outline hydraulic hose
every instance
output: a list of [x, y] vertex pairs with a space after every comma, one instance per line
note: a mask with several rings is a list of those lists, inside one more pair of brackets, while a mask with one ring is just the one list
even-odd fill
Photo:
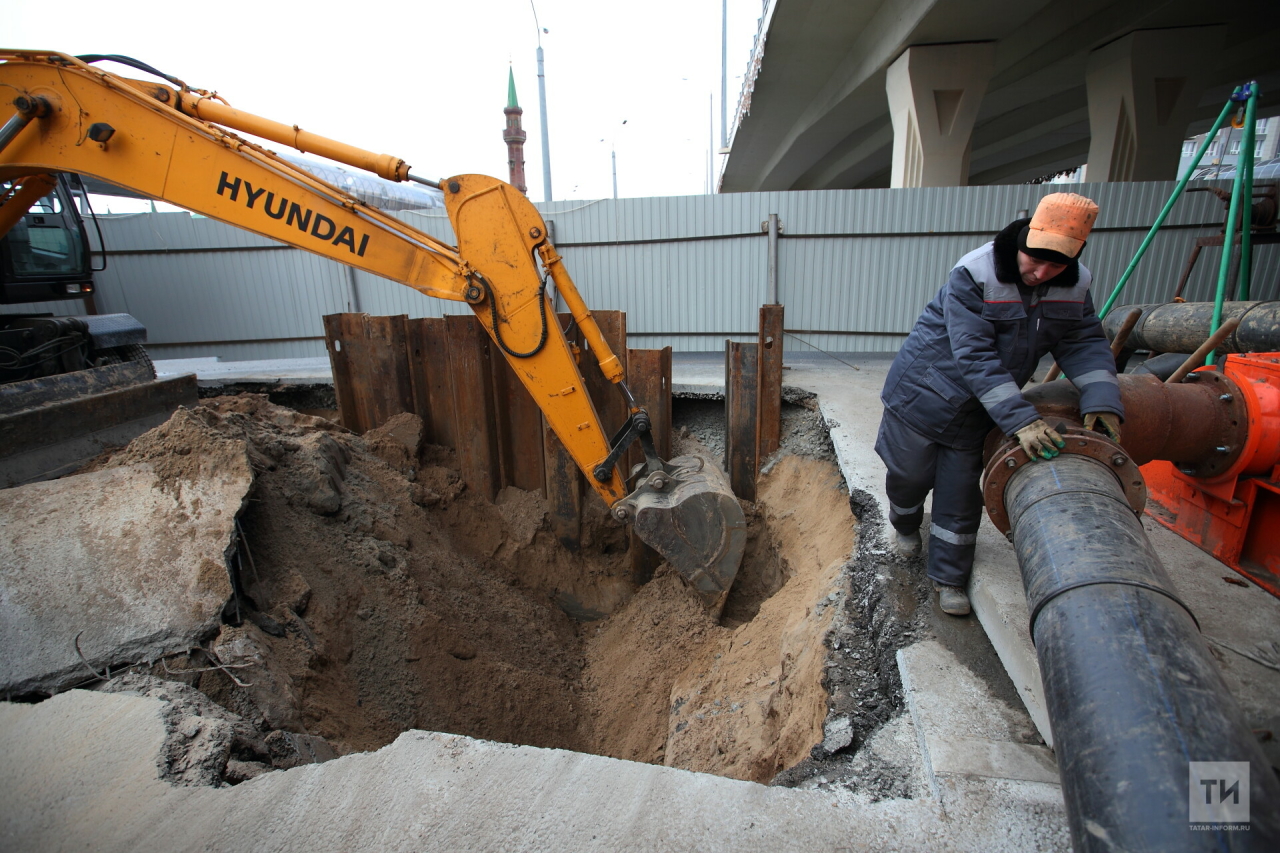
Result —
[[[1031, 614], [1031, 632], [1040, 664], [1074, 846], [1076, 851], [1280, 850], [1280, 786], [1218, 670], [1186, 604], [1179, 599], [1114, 472], [1097, 459], [1066, 452], [1054, 460], [1022, 464], [1007, 483], [1003, 494]], [[1190, 762], [1248, 762], [1251, 812], [1249, 830], [1193, 829], [1189, 817], [1189, 797], [1206, 793], [1190, 789]]]

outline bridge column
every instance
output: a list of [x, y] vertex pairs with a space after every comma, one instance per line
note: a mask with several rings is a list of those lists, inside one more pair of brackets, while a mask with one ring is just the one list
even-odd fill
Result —
[[1220, 54], [1225, 36], [1225, 26], [1136, 31], [1090, 53], [1086, 74], [1091, 140], [1085, 179], [1091, 182], [1175, 180], [1182, 144], [1203, 90], [1210, 62]]
[[971, 132], [993, 68], [994, 43], [912, 46], [887, 69], [886, 85], [894, 134], [890, 187], [912, 187], [961, 186], [968, 184]]

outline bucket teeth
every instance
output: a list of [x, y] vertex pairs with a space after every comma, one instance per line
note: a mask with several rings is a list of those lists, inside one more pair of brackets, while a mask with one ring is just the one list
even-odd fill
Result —
[[746, 543], [746, 523], [744, 514], [722, 471], [700, 457], [684, 456], [669, 461], [666, 472], [649, 476], [623, 502], [640, 538], [660, 553], [672, 567], [682, 575], [709, 609], [719, 612], [739, 569]]

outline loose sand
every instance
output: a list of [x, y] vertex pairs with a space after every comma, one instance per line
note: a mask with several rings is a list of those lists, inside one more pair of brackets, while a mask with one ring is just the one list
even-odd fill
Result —
[[[276, 729], [323, 736], [341, 753], [379, 748], [412, 727], [508, 742], [578, 750], [761, 781], [802, 760], [821, 738], [828, 701], [823, 683], [823, 641], [832, 612], [826, 601], [852, 548], [855, 525], [831, 461], [783, 456], [761, 480], [759, 503], [747, 509], [751, 535], [741, 575], [720, 619], [709, 616], [675, 573], [662, 566], [649, 583], [637, 587], [630, 571], [627, 530], [611, 520], [600, 501], [587, 501], [582, 550], [569, 554], [549, 532], [542, 496], [507, 488], [492, 503], [464, 488], [451, 450], [421, 444], [421, 423], [407, 414], [363, 436], [250, 395], [212, 399], [180, 420], [155, 429], [104, 464], [118, 464], [136, 455], [180, 461], [242, 441], [255, 470], [255, 483], [241, 521], [244, 537], [235, 557], [242, 595], [228, 606], [222, 631], [191, 656], [151, 673], [189, 684], [264, 733]], [[574, 621], [564, 610], [610, 614], [595, 622]]]

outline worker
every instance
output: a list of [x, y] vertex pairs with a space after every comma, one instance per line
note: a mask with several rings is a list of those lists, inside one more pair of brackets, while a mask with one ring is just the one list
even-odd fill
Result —
[[926, 306], [890, 368], [881, 397], [884, 410], [875, 448], [887, 467], [886, 489], [896, 549], [907, 557], [920, 554], [925, 496], [933, 490], [927, 569], [945, 613], [961, 616], [971, 612], [966, 590], [972, 567], [982, 507], [980, 483], [984, 439], [993, 426], [1015, 438], [1031, 460], [1055, 458], [1065, 443], [1020, 392], [1043, 356], [1050, 352], [1079, 392], [1085, 426], [1119, 441], [1123, 410], [1114, 362], [1089, 293], [1092, 275], [1079, 259], [1099, 210], [1093, 201], [1071, 192], [1045, 195], [1031, 218], [1014, 220], [990, 242], [959, 259], [937, 296]]

